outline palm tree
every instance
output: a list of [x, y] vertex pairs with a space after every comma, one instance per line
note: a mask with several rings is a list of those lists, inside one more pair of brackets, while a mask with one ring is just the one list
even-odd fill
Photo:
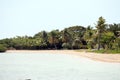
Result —
[[83, 36], [87, 43], [87, 47], [91, 49], [92, 49], [94, 45], [93, 45], [95, 37], [94, 34], [95, 34], [95, 30], [92, 30], [94, 29], [90, 26], [89, 25], [86, 29], [86, 31], [84, 35], [85, 36]]
[[108, 30], [114, 32], [114, 35], [117, 37], [119, 37], [119, 34], [118, 34], [120, 30], [120, 24], [119, 24], [113, 23], [115, 24], [110, 24]]
[[63, 32], [62, 36], [62, 40], [64, 43], [68, 43], [70, 40], [70, 35], [67, 30], [66, 28]]
[[87, 42], [91, 40], [93, 34], [93, 30], [91, 26], [88, 26], [86, 29], [86, 31], [84, 35], [84, 38]]
[[47, 43], [48, 37], [47, 32], [46, 31], [42, 31], [42, 33], [41, 37], [45, 43], [46, 41]]
[[55, 44], [59, 43], [59, 31], [58, 30], [54, 30], [50, 32], [49, 41], [49, 42], [52, 46], [53, 44], [56, 50], [57, 49], [57, 45]]
[[105, 31], [106, 27], [105, 20], [102, 16], [98, 18], [100, 19], [97, 21], [96, 29], [97, 27], [97, 32], [98, 42], [97, 40], [98, 45], [97, 50], [100, 50], [100, 46], [101, 44], [100, 39], [101, 41], [101, 34]]
[[63, 41], [62, 47], [65, 48], [70, 49], [71, 48], [72, 38], [70, 34], [66, 28], [64, 31], [63, 29], [62, 36], [62, 43]]

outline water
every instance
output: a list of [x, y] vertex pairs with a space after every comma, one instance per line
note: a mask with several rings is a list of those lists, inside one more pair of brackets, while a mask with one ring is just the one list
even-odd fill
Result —
[[16, 53], [18, 54], [14, 53], [9, 54], [3, 53], [5, 54], [0, 54], [0, 80], [120, 80], [120, 63], [109, 63], [105, 62], [93, 61], [92, 60], [77, 56], [73, 55], [61, 54], [51, 54], [45, 53], [41, 54], [33, 53]]

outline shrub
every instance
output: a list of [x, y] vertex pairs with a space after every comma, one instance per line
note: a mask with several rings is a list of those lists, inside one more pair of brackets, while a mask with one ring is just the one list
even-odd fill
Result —
[[72, 44], [72, 48], [75, 49], [80, 49], [81, 46], [79, 45], [82, 45], [79, 39], [76, 39]]
[[7, 49], [4, 45], [0, 44], [0, 52], [5, 52]]
[[70, 49], [71, 47], [69, 43], [63, 43], [62, 45], [63, 49]]
[[91, 52], [99, 53], [103, 53], [116, 54], [120, 54], [120, 50], [95, 50]]

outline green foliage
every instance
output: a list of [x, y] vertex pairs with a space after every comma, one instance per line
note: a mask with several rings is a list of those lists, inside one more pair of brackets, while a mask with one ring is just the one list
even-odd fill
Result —
[[0, 52], [5, 52], [7, 49], [3, 44], [0, 44]]
[[50, 32], [43, 31], [39, 32], [32, 37], [30, 36], [17, 36], [13, 38], [8, 38], [0, 40], [0, 44], [2, 44], [8, 49], [33, 49], [37, 50], [46, 49], [88, 49], [96, 49], [100, 50], [102, 49], [106, 51], [106, 50], [110, 50], [110, 49], [114, 51], [114, 50], [119, 52], [120, 48], [120, 24], [105, 24], [105, 19], [103, 17], [99, 17], [99, 18], [96, 25], [96, 29], [95, 29], [90, 26], [86, 27], [86, 28], [82, 26], [73, 26], [66, 28], [61, 31], [57, 30], [53, 30]]
[[114, 40], [115, 39], [114, 34], [113, 32], [108, 32], [110, 31], [106, 32], [103, 34], [102, 33], [101, 40], [101, 44], [103, 47], [103, 48], [107, 50], [108, 49], [112, 49], [112, 44]]
[[[118, 54], [119, 53], [120, 54], [120, 50], [105, 50], [103, 49], [103, 50], [94, 50], [94, 51], [92, 51], [92, 52], [95, 52], [95, 53], [108, 53], [108, 54]], [[90, 52], [91, 52], [91, 51]]]
[[120, 36], [118, 35], [118, 31], [120, 31], [120, 24], [117, 24], [113, 23], [115, 24], [110, 24], [107, 29], [112, 32], [113, 32], [116, 37]]
[[59, 30], [54, 30], [50, 32], [49, 35], [49, 42], [52, 47], [53, 45], [55, 49], [57, 49], [57, 45], [59, 42], [60, 34]]
[[66, 29], [62, 31], [62, 42], [65, 43], [70, 42], [72, 38], [70, 34], [67, 29]]
[[73, 27], [65, 28], [70, 35], [72, 39], [81, 38], [82, 38], [86, 30], [86, 28], [82, 26], [71, 26]]
[[63, 43], [62, 45], [63, 49], [71, 49], [71, 45], [68, 43]]
[[116, 38], [112, 44], [112, 49], [116, 50], [120, 50], [120, 38]]
[[82, 45], [79, 39], [75, 39], [72, 45], [72, 48], [75, 49], [80, 49], [81, 45]]
[[87, 44], [88, 49], [93, 49], [93, 42], [91, 41], [90, 40]]
[[92, 30], [92, 27], [88, 26], [86, 29], [86, 31], [84, 35], [84, 39], [87, 41], [89, 41], [94, 37], [92, 36], [96, 33]]
[[105, 19], [103, 17], [99, 17], [99, 21], [98, 19], [96, 27], [97, 29], [97, 37], [98, 41], [97, 39], [98, 48], [96, 49], [100, 50], [101, 45], [101, 41], [100, 43], [102, 33], [104, 32], [106, 28]]
[[[91, 26], [88, 26], [86, 29], [86, 31], [84, 35], [84, 39], [86, 40], [87, 44], [87, 48], [89, 49], [93, 49], [95, 47], [92, 47], [96, 45], [95, 44], [96, 41], [97, 43], [96, 38], [96, 34], [95, 36], [96, 30], [93, 30]], [[93, 45], [93, 44], [94, 44], [94, 45]]]

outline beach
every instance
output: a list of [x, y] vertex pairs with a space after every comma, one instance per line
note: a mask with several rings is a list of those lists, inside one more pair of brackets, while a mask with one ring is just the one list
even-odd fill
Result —
[[96, 61], [107, 62], [116, 63], [120, 63], [120, 54], [107, 54], [103, 53], [105, 54], [95, 53], [83, 51], [78, 52], [77, 50], [7, 50], [6, 54], [7, 53], [15, 53], [13, 52], [18, 53], [24, 52], [27, 53], [32, 53], [30, 52], [35, 53], [44, 53], [57, 54], [66, 54], [79, 56], [91, 59]]
[[103, 54], [91, 53], [85, 52], [83, 49], [82, 51], [74, 50], [10, 50], [8, 51], [0, 54], [0, 80], [120, 80], [120, 65], [119, 54]]

